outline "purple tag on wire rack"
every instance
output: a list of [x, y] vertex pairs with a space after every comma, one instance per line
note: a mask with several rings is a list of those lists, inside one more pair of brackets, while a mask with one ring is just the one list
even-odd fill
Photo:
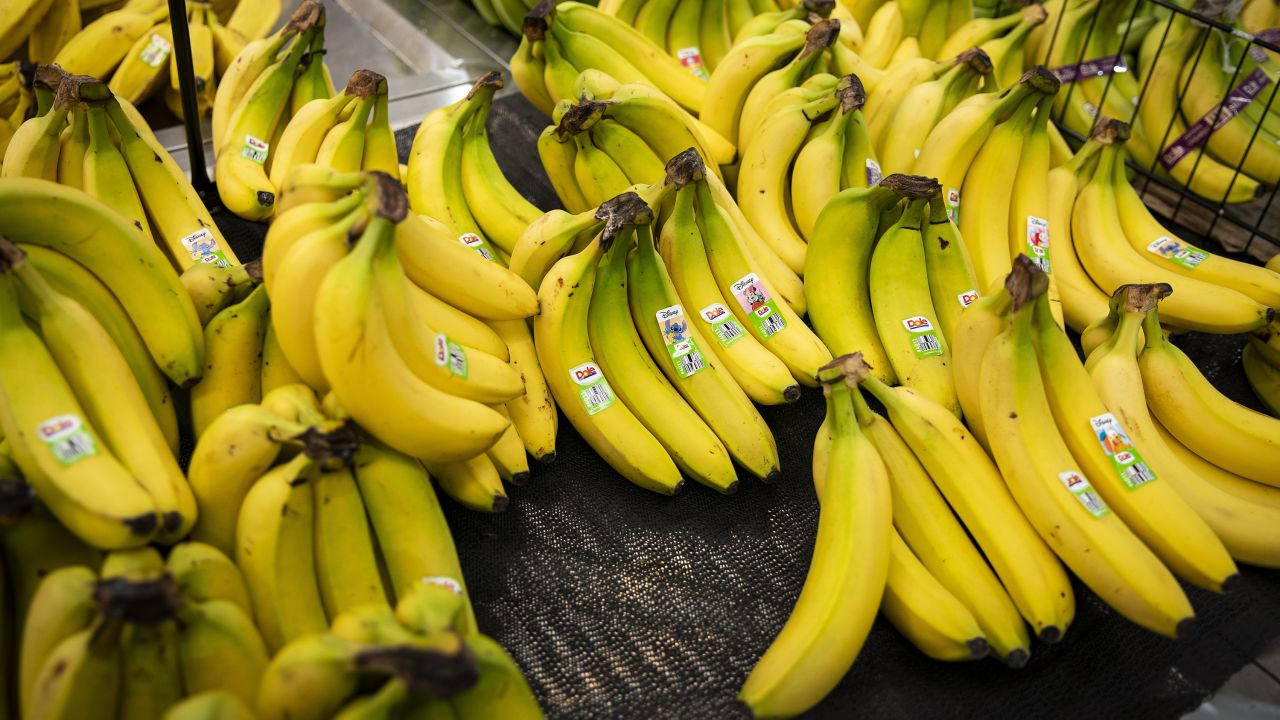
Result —
[[1103, 76], [1127, 70], [1120, 55], [1114, 55], [1081, 62], [1077, 64], [1063, 66], [1050, 71], [1063, 83], [1075, 82], [1080, 79]]
[[1188, 154], [1202, 145], [1214, 131], [1221, 127], [1237, 115], [1249, 103], [1257, 97], [1270, 82], [1270, 78], [1260, 68], [1255, 70], [1238, 86], [1229, 93], [1222, 103], [1215, 106], [1161, 152], [1159, 159], [1160, 163], [1165, 170], [1169, 170]]

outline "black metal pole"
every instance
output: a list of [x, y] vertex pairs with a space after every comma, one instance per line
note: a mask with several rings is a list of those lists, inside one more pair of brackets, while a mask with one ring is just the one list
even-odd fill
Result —
[[180, 95], [182, 104], [192, 184], [209, 206], [217, 200], [214, 184], [209, 179], [205, 161], [201, 123], [193, 65], [193, 60], [185, 0], [168, 0], [174, 52], [178, 70]]

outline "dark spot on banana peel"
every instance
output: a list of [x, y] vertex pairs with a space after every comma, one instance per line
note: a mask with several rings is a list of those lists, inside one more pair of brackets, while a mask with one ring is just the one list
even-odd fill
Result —
[[1016, 412], [1012, 412], [1008, 415], [1010, 419], [1017, 419], [1018, 416]]
[[274, 205], [275, 197], [275, 193], [268, 191], [257, 191], [257, 201], [260, 206], [265, 207], [270, 207]]

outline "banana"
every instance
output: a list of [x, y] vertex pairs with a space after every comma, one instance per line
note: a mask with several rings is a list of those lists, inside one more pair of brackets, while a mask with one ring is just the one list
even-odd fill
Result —
[[1167, 283], [1177, 292], [1163, 304], [1164, 319], [1187, 329], [1224, 333], [1248, 331], [1266, 324], [1272, 311], [1236, 290], [1178, 274], [1155, 264], [1138, 253], [1125, 238], [1116, 204], [1115, 171], [1121, 149], [1119, 143], [1127, 129], [1122, 122], [1105, 119], [1095, 128], [1093, 140], [1104, 144], [1094, 176], [1080, 191], [1073, 209], [1072, 232], [1078, 255], [1090, 276], [1103, 291], [1114, 291], [1124, 284], [1135, 280]]
[[516, 86], [528, 101], [549, 117], [554, 109], [555, 101], [550, 94], [544, 78], [547, 71], [547, 65], [541, 44], [536, 51], [534, 43], [523, 32], [520, 37], [520, 43], [509, 63], [512, 78]]
[[1225, 548], [1208, 526], [1167, 482], [1160, 482], [1156, 470], [1147, 464], [1139, 448], [1133, 446], [1121, 424], [1107, 413], [1106, 407], [1093, 391], [1088, 375], [1065, 334], [1046, 312], [1048, 300], [1040, 299], [1034, 313], [1032, 332], [1036, 344], [1044, 387], [1060, 435], [1105, 502], [1176, 574], [1200, 587], [1217, 591], [1227, 589], [1236, 579], [1236, 568]]
[[603, 222], [595, 217], [595, 208], [575, 214], [559, 209], [551, 210], [532, 221], [522, 233], [511, 253], [509, 267], [533, 288], [538, 287], [549, 268], [580, 242], [584, 244], [603, 227]]
[[540, 720], [543, 716], [537, 700], [518, 666], [503, 647], [489, 637], [479, 634], [466, 636], [463, 640], [479, 671], [479, 677], [474, 685], [450, 697], [448, 701], [457, 717], [499, 717], [517, 720]]
[[356, 666], [357, 644], [327, 633], [320, 633], [299, 638], [288, 644], [272, 658], [262, 678], [260, 692], [256, 704], [257, 716], [263, 720], [320, 720], [333, 717], [345, 702], [356, 690], [357, 683]]
[[1117, 163], [1113, 184], [1115, 201], [1124, 236], [1134, 250], [1158, 266], [1176, 274], [1233, 289], [1270, 308], [1280, 308], [1280, 273], [1249, 263], [1206, 252], [1191, 245], [1166, 228], [1153, 217], [1126, 176], [1121, 175], [1125, 170], [1122, 164]]
[[226, 26], [230, 29], [238, 32], [246, 38], [255, 38], [264, 36], [275, 24], [281, 12], [281, 2], [277, 0], [265, 0], [261, 2], [251, 3], [237, 2], [234, 10], [227, 19]]
[[858, 51], [865, 62], [876, 68], [888, 68], [891, 64], [892, 56], [904, 37], [904, 20], [900, 3], [895, 0], [890, 0], [879, 7], [871, 16], [865, 27], [864, 35], [867, 39]]
[[962, 603], [935, 579], [895, 531], [891, 529], [890, 560], [881, 610], [895, 627], [927, 656], [937, 660], [952, 661], [979, 659], [989, 653], [989, 646], [973, 616]]
[[468, 509], [488, 513], [502, 512], [507, 508], [509, 501], [500, 476], [492, 460], [485, 453], [466, 460], [440, 464], [428, 463], [427, 467], [441, 489], [451, 498]]
[[630, 185], [643, 185], [660, 182], [664, 174], [663, 163], [659, 158], [640, 136], [621, 123], [610, 119], [602, 119], [590, 128], [584, 135], [594, 147], [609, 157], [622, 173]]
[[68, 566], [52, 570], [40, 583], [30, 603], [30, 611], [25, 613], [21, 641], [18, 647], [18, 694], [23, 717], [35, 717], [30, 713], [39, 693], [40, 673], [46, 662], [61, 643], [90, 627], [98, 611], [94, 596], [97, 580], [94, 570], [84, 566]]
[[752, 89], [765, 75], [784, 64], [805, 47], [806, 39], [803, 35], [784, 35], [775, 33], [738, 42], [730, 50], [723, 61], [712, 73], [706, 85], [706, 96], [699, 119], [729, 142], [739, 146], [744, 139], [738, 135], [745, 101]]
[[989, 77], [992, 69], [990, 58], [980, 50], [972, 49], [960, 54], [949, 69], [935, 79], [925, 81], [906, 92], [892, 112], [884, 118], [885, 126], [875, 138], [877, 156], [885, 168], [895, 172], [911, 172], [926, 139], [937, 123], [966, 98], [975, 93], [980, 82]]
[[[879, 455], [858, 424], [850, 396], [857, 372], [866, 372], [856, 356], [844, 356], [822, 369], [835, 375], [824, 375], [824, 392], [833, 394], [834, 417], [827, 473], [823, 485], [816, 543], [810, 568], [792, 614], [743, 684], [739, 696], [757, 717], [798, 716], [819, 702], [845, 674], [857, 656], [875, 617], [889, 569], [892, 507], [887, 472]], [[813, 652], [815, 643], [823, 642], [824, 652]]]
[[878, 141], [885, 136], [885, 127], [906, 94], [919, 85], [939, 78], [954, 66], [952, 59], [955, 54], [940, 56], [948, 60], [936, 61], [920, 58], [903, 62], [885, 71], [874, 92], [867, 93], [869, 102], [865, 108], [868, 132], [873, 141]]
[[1251, 344], [1245, 348], [1242, 354], [1242, 363], [1246, 377], [1251, 387], [1262, 403], [1273, 415], [1280, 415], [1280, 371], [1260, 357], [1261, 353]]
[[1195, 616], [1187, 598], [1167, 568], [1112, 511], [1078, 465], [1055, 426], [1030, 335], [1035, 297], [1047, 290], [1047, 277], [1029, 272], [1025, 263], [1018, 263], [1024, 280], [1012, 284], [1012, 321], [986, 351], [981, 378], [983, 419], [993, 454], [1015, 499], [1041, 536], [1085, 584], [1102, 594], [1104, 601], [1123, 616], [1144, 628], [1172, 637], [1186, 636]]
[[[188, 25], [188, 34], [191, 45], [192, 67], [198, 110], [202, 116], [213, 104], [216, 89], [214, 44], [212, 31], [205, 19], [207, 8], [195, 6], [189, 10]], [[169, 63], [170, 77], [170, 89], [180, 87], [179, 72], [176, 54], [171, 54]], [[181, 117], [181, 112], [174, 113]]]
[[923, 210], [930, 196], [937, 193], [937, 185], [930, 180], [919, 192], [908, 195], [908, 206], [900, 220], [885, 231], [874, 248], [869, 269], [868, 284], [874, 321], [882, 344], [899, 383], [946, 407], [959, 417], [961, 411], [953, 379], [950, 343], [937, 331], [938, 321], [928, 290], [922, 232]]
[[802, 281], [799, 275], [791, 270], [760, 236], [747, 220], [726, 185], [713, 173], [706, 176], [713, 199], [727, 217], [732, 228], [736, 230], [736, 237], [742, 252], [753, 266], [757, 267], [761, 275], [775, 287], [784, 301], [798, 315], [805, 315], [807, 308]]
[[466, 634], [475, 632], [476, 624], [452, 537], [429, 477], [418, 461], [375, 443], [362, 443], [354, 458], [352, 468], [396, 597], [403, 600], [413, 587], [424, 578], [447, 578], [456, 585], [464, 600], [457, 623], [459, 632]]
[[1184, 444], [1206, 460], [1226, 470], [1254, 481], [1280, 488], [1280, 420], [1238, 404], [1218, 391], [1201, 373], [1187, 356], [1165, 338], [1160, 328], [1157, 309], [1152, 309], [1144, 322], [1145, 345], [1138, 357], [1147, 404], [1159, 422]]
[[179, 270], [184, 271], [197, 264], [239, 265], [239, 261], [223, 236], [204, 203], [180, 167], [144, 126], [140, 127], [117, 98], [107, 97], [107, 110], [120, 143], [120, 151], [139, 190], [139, 195], [158, 238]]
[[331, 620], [346, 610], [363, 605], [387, 603], [387, 594], [382, 584], [374, 542], [356, 481], [351, 470], [344, 468], [314, 475], [311, 481], [314, 511], [314, 550], [317, 578], [326, 613]]
[[[436, 330], [434, 318], [423, 318], [417, 311], [410, 299], [408, 282], [395, 254], [387, 253], [378, 257], [373, 270], [382, 308], [380, 323], [385, 323], [396, 350], [416, 376], [441, 391], [464, 398], [484, 403], [506, 402], [523, 395], [524, 387], [519, 373], [505, 361], [483, 352], [469, 351], [449, 336]], [[409, 218], [401, 227], [417, 222], [414, 218]], [[462, 247], [449, 242], [447, 248]]]
[[493, 155], [485, 124], [492, 99], [490, 95], [463, 131], [460, 173], [462, 188], [469, 209], [486, 237], [509, 255], [513, 252], [524, 229], [541, 215], [541, 211], [521, 195], [507, 180]]
[[185, 535], [197, 517], [195, 499], [139, 386], [131, 379], [129, 366], [104, 329], [83, 306], [53, 290], [34, 267], [20, 254], [7, 256], [8, 269], [31, 299], [35, 312], [35, 321], [51, 356], [86, 410], [89, 422], [100, 429], [104, 443], [152, 498], [161, 517], [159, 540], [175, 540]]
[[697, 149], [714, 173], [721, 177], [719, 166], [733, 164], [737, 159], [737, 148], [725, 138], [655, 89], [639, 83], [621, 84], [609, 95], [606, 116], [621, 123], [643, 138], [660, 160], [667, 159], [692, 146]]
[[[1060, 638], [1074, 616], [1074, 595], [1062, 566], [1019, 509], [994, 463], [949, 410], [906, 387], [891, 388], [870, 375], [862, 379], [860, 384], [885, 406], [890, 420], [923, 465], [985, 555], [1020, 612], [1038, 636], [1047, 641]], [[1007, 656], [1006, 662], [1018, 666], [1027, 658], [1025, 654]]]
[[1280, 509], [1280, 490], [1264, 484], [1254, 482], [1224, 470], [1205, 460], [1181, 443], [1155, 420], [1154, 427], [1170, 452], [1175, 457], [1204, 481], [1231, 495], [1237, 496], [1257, 505], [1273, 509]]
[[[893, 602], [887, 594], [884, 601], [898, 603], [905, 616], [923, 600], [909, 586], [918, 584], [924, 596], [941, 598], [933, 612], [916, 614], [929, 616], [912, 624], [936, 624], [939, 631], [950, 631], [952, 642], [939, 647], [931, 642], [929, 646], [956, 659], [968, 659], [960, 649], [961, 643], [971, 657], [988, 648], [1011, 667], [1018, 668], [1027, 662], [1030, 650], [1026, 627], [1016, 607], [914, 454], [888, 420], [872, 411], [859, 391], [852, 395], [858, 421], [884, 461], [893, 498], [894, 535], [900, 535], [907, 547], [894, 554], [911, 553], [901, 561], [908, 566], [923, 564], [929, 579], [908, 567], [908, 578], [895, 580], [894, 562], [891, 558], [889, 582], [894, 584], [894, 595], [912, 594]], [[942, 591], [931, 589], [930, 579], [942, 585]], [[891, 619], [899, 612], [884, 606]], [[981, 634], [974, 633], [970, 622], [976, 622]], [[981, 649], [972, 641], [983, 637]], [[950, 604], [957, 600], [962, 604], [958, 610]], [[904, 621], [893, 621], [902, 630]]]
[[843, 354], [861, 352], [877, 377], [886, 382], [894, 382], [895, 376], [876, 329], [871, 310], [868, 277], [879, 216], [902, 198], [895, 189], [904, 176], [889, 176], [881, 184], [868, 188], [852, 188], [841, 191], [829, 201], [816, 220], [806, 257], [805, 278], [805, 295], [811, 324], [832, 353]]
[[953, 363], [955, 359], [954, 344], [956, 330], [961, 321], [963, 311], [979, 298], [978, 286], [967, 250], [958, 228], [948, 215], [945, 201], [940, 191], [929, 197], [928, 216], [923, 228], [924, 256], [930, 294], [942, 337], [952, 343]]
[[229, 602], [240, 608], [247, 618], [251, 616], [252, 608], [247, 589], [240, 571], [229, 557], [209, 544], [188, 541], [172, 547], [165, 567], [185, 599], [192, 602], [203, 602], [209, 600], [219, 600]]
[[260, 387], [263, 394], [268, 393], [280, 387], [293, 384], [305, 384], [305, 382], [289, 364], [276, 338], [274, 328], [269, 318], [265, 328], [261, 357], [261, 366]]
[[[605, 376], [620, 398], [662, 445], [685, 475], [718, 491], [727, 493], [737, 490], [737, 475], [728, 450], [708, 425], [681, 396], [651, 358], [629, 312], [629, 284], [627, 256], [631, 249], [632, 235], [625, 232], [615, 237], [603, 254], [596, 272], [596, 289], [591, 298], [588, 326], [592, 352]], [[691, 222], [693, 218], [681, 218], [678, 203], [676, 213], [665, 227], [671, 227], [677, 222]], [[671, 362], [663, 356], [660, 362]]]
[[815, 135], [808, 139], [795, 158], [790, 185], [790, 204], [797, 228], [807, 243], [811, 239], [818, 216], [829, 200], [837, 194], [844, 185], [847, 167], [852, 186], [863, 187], [873, 184], [868, 172], [858, 171], [876, 164], [869, 143], [866, 123], [861, 111], [866, 95], [860, 81], [855, 74], [842, 79], [836, 94], [838, 105], [830, 119], [814, 128]]
[[1051, 103], [1046, 99], [1040, 103], [1024, 142], [1011, 191], [1010, 209], [1007, 234], [1010, 260], [1023, 253], [1037, 262], [1049, 276], [1048, 296], [1051, 309], [1061, 326], [1064, 318], [1060, 293], [1050, 260], [1052, 241], [1062, 230], [1050, 224], [1049, 207], [1053, 200], [1049, 193], [1048, 174], [1051, 168], [1051, 151], [1048, 131]]
[[328, 99], [313, 100], [300, 108], [289, 120], [273, 158], [269, 178], [276, 187], [283, 187], [287, 176], [292, 169], [301, 164], [315, 163], [319, 151], [328, 133], [338, 122], [339, 118], [355, 101], [354, 96], [345, 92]]
[[1008, 274], [1012, 259], [1011, 248], [1017, 245], [1019, 252], [1043, 250], [1040, 238], [1049, 232], [1045, 224], [1021, 217], [1018, 222], [1017, 234], [1012, 236], [1012, 203], [1019, 172], [1009, 172], [1009, 168], [1019, 168], [1025, 138], [1032, 126], [1033, 114], [1037, 107], [1048, 108], [1048, 103], [1024, 102], [1007, 120], [994, 128], [969, 167], [960, 195], [970, 199], [958, 221], [959, 230], [971, 255], [979, 290], [987, 290]]
[[1158, 297], [1168, 293], [1168, 287], [1161, 285], [1140, 285], [1124, 288], [1117, 293], [1121, 316], [1115, 333], [1090, 353], [1086, 365], [1096, 390], [1110, 412], [1122, 426], [1133, 443], [1139, 447], [1157, 475], [1171, 484], [1178, 493], [1204, 519], [1236, 561], [1270, 567], [1280, 565], [1280, 539], [1266, 530], [1280, 520], [1280, 515], [1275, 508], [1253, 503], [1210, 482], [1178, 459], [1156, 429], [1144, 395], [1143, 380], [1137, 357], [1141, 348], [1138, 336], [1144, 316], [1153, 308]]
[[313, 99], [329, 99], [335, 95], [335, 88], [324, 60], [326, 52], [324, 47], [323, 14], [320, 23], [316, 26], [318, 30], [312, 37], [307, 53], [302, 62], [289, 101], [289, 110], [286, 116], [290, 117]]
[[828, 56], [825, 50], [835, 44], [839, 34], [839, 21], [827, 19], [814, 24], [806, 33], [804, 47], [786, 65], [763, 76], [752, 86], [744, 101], [736, 135], [736, 144], [745, 154], [749, 148], [749, 143], [756, 141], [757, 132], [769, 116], [766, 112], [766, 106], [784, 91], [799, 86], [806, 78], [820, 73], [820, 65]]
[[315, 510], [310, 483], [314, 481], [315, 461], [303, 454], [263, 475], [246, 493], [240, 509], [236, 530], [236, 562], [244, 574], [254, 609], [254, 618], [268, 649], [277, 651], [289, 641], [306, 634], [323, 631], [328, 625], [318, 584], [313, 551], [312, 529]]
[[120, 619], [102, 619], [58, 644], [46, 661], [33, 685], [28, 717], [67, 718], [92, 717], [103, 709], [116, 707], [122, 675], [119, 640], [124, 624]]
[[294, 419], [283, 418], [260, 406], [248, 405], [229, 409], [217, 417], [206, 429], [197, 442], [189, 465], [188, 476], [200, 510], [199, 518], [191, 533], [192, 539], [212, 546], [229, 556], [234, 555], [236, 526], [240, 509], [245, 495], [260, 476], [274, 464], [281, 450], [281, 443], [291, 440], [302, 442], [308, 428]]
[[[709, 264], [723, 293], [734, 300], [728, 304], [735, 317], [768, 349], [786, 364], [793, 377], [802, 384], [814, 386], [816, 368], [829, 361], [830, 353], [819, 338], [807, 327], [787, 302], [778, 303], [776, 288], [744, 247], [730, 217], [713, 197], [712, 178], [704, 175], [703, 181], [697, 183], [697, 215], [702, 236], [707, 247]], [[680, 162], [689, 168], [689, 156], [676, 157], [669, 166]]]
[[733, 44], [733, 39], [728, 22], [728, 0], [704, 0], [698, 22], [698, 46], [708, 72], [713, 71], [723, 59]]
[[[111, 337], [113, 342], [124, 357], [172, 451], [176, 454], [179, 442], [177, 417], [168, 382], [153, 360], [142, 337], [115, 295], [94, 275], [81, 265], [60, 252], [36, 245], [23, 244], [18, 246], [27, 254], [28, 260], [55, 291], [76, 301], [94, 316]], [[18, 297], [21, 302], [26, 295], [22, 294]]]
[[973, 435], [984, 448], [990, 448], [983, 420], [979, 385], [985, 354], [991, 343], [1007, 326], [1012, 299], [1009, 287], [1017, 278], [1013, 275], [1007, 276], [1004, 283], [976, 301], [961, 316], [950, 339], [952, 346], [952, 364], [956, 393], [965, 420]]
[[[619, 473], [639, 486], [665, 494], [674, 494], [684, 484], [679, 471], [660, 444], [624, 403], [620, 402], [595, 360], [589, 340], [588, 319], [596, 266], [603, 251], [602, 244], [612, 242], [615, 232], [608, 229], [579, 253], [562, 258], [545, 277], [539, 291], [540, 312], [533, 320], [535, 345], [548, 385], [565, 415], [588, 443]], [[643, 202], [635, 196], [622, 196], [619, 201]]]
[[493, 356], [501, 360], [510, 360], [508, 345], [512, 339], [498, 335], [494, 327], [524, 321], [490, 321], [489, 324], [459, 310], [432, 295], [411, 282], [408, 286], [410, 299], [418, 316], [431, 318], [437, 329], [464, 346]]
[[482, 108], [486, 109], [501, 81], [500, 73], [491, 71], [483, 74], [473, 85], [467, 96], [452, 105], [432, 111], [424, 118], [415, 135], [408, 162], [409, 171], [406, 184], [410, 205], [414, 212], [432, 217], [459, 233], [475, 235], [477, 246], [493, 254], [468, 205], [460, 172], [463, 152], [465, 127]]
[[[162, 371], [179, 386], [199, 377], [202, 366], [203, 338], [192, 302], [158, 248], [144, 243], [141, 237], [121, 220], [83, 192], [44, 181], [26, 178], [0, 181], [0, 217], [5, 218], [5, 234], [12, 242], [36, 244], [62, 252], [89, 269], [111, 288], [127, 311]], [[119, 262], [122, 257], [130, 257], [130, 262]]]
[[271, 182], [264, 167], [271, 150], [270, 143], [282, 121], [285, 102], [293, 87], [295, 75], [316, 29], [306, 29], [280, 61], [270, 65], [249, 86], [228, 120], [215, 167], [215, 177], [223, 203], [232, 212], [247, 220], [264, 220], [273, 213], [277, 189]]
[[206, 327], [206, 368], [200, 382], [191, 388], [190, 402], [192, 415], [192, 427], [197, 439], [213, 420], [227, 409], [242, 404], [259, 402], [262, 396], [261, 369], [263, 340], [269, 320], [269, 302], [266, 287], [259, 285], [244, 300], [219, 312]]
[[181, 699], [184, 693], [182, 678], [179, 668], [178, 625], [171, 617], [156, 623], [129, 623], [124, 627], [120, 640], [120, 684], [117, 711], [120, 717], [160, 719], [166, 710]]
[[[227, 137], [227, 131], [233, 114], [252, 85], [263, 72], [275, 62], [281, 50], [303, 30], [299, 25], [291, 21], [270, 36], [248, 42], [221, 76], [216, 92], [212, 115], [212, 145], [216, 155], [220, 154]], [[300, 9], [310, 4], [304, 4]]]
[[340, 172], [358, 171], [362, 167], [368, 120], [376, 100], [376, 83], [371, 87], [364, 87], [352, 90], [349, 83], [348, 90], [356, 99], [344, 111], [346, 118], [334, 126], [327, 133], [317, 152], [315, 163], [332, 168]]
[[455, 229], [430, 216], [412, 216], [395, 227], [395, 249], [406, 274], [414, 283], [462, 311], [483, 319], [500, 320], [517, 320], [533, 316], [537, 310], [537, 294], [525, 281], [505, 267], [474, 249], [474, 234], [466, 233], [455, 236]]
[[568, 212], [577, 214], [593, 211], [594, 206], [589, 203], [577, 181], [575, 172], [577, 149], [577, 145], [571, 136], [560, 140], [556, 124], [548, 127], [540, 134], [537, 144], [539, 158], [557, 196]]
[[700, 349], [719, 365], [727, 369], [736, 382], [753, 401], [765, 405], [774, 405], [796, 401], [801, 392], [784, 364], [747, 331], [727, 307], [725, 296], [718, 287], [706, 257], [706, 249], [694, 210], [696, 189], [687, 184], [677, 189], [675, 209], [672, 216], [663, 226], [660, 241], [660, 250], [684, 307], [695, 308], [697, 323], [704, 337], [716, 340]]
[[509, 352], [511, 365], [520, 375], [525, 391], [523, 395], [509, 401], [505, 406], [509, 417], [528, 453], [540, 462], [545, 464], [554, 461], [558, 419], [555, 403], [538, 358], [530, 325], [527, 321], [504, 321], [490, 323]]
[[1054, 168], [1048, 174], [1047, 196], [1048, 200], [1046, 220], [1053, 229], [1053, 240], [1049, 246], [1049, 265], [1053, 280], [1058, 289], [1065, 324], [1077, 332], [1082, 332], [1091, 323], [1107, 314], [1109, 298], [1097, 287], [1081, 265], [1080, 259], [1076, 254], [1072, 220], [1075, 201], [1090, 160], [1096, 158], [1098, 144], [1088, 143], [1067, 162]]
[[[250, 40], [238, 31], [226, 27], [218, 18], [217, 14], [213, 12], [208, 12], [208, 22], [213, 38], [213, 49], [215, 61], [215, 70], [217, 77], [222, 78], [234, 62], [235, 59], [243, 50]], [[216, 86], [213, 93], [216, 100]]]
[[495, 442], [509, 424], [500, 414], [478, 403], [446, 394], [421, 381], [397, 354], [385, 324], [375, 320], [381, 303], [374, 288], [372, 268], [380, 254], [394, 253], [394, 223], [404, 219], [408, 206], [397, 182], [382, 174], [372, 177], [383, 185], [378, 191], [385, 197], [352, 252], [332, 267], [315, 294], [315, 341], [324, 376], [331, 383], [337, 400], [361, 426], [389, 445], [412, 456], [436, 462], [453, 462], [477, 455]]
[[248, 614], [235, 603], [223, 600], [207, 600], [203, 602], [189, 602], [178, 610], [178, 624], [181, 630], [178, 641], [178, 654], [184, 692], [189, 695], [223, 691], [248, 706], [257, 700], [257, 688], [270, 658], [266, 646]]
[[230, 692], [218, 690], [191, 695], [171, 707], [164, 716], [164, 720], [252, 720], [253, 716], [250, 711], [251, 704], [243, 702]]
[[30, 60], [40, 63], [52, 63], [61, 49], [81, 30], [82, 26], [79, 0], [56, 0], [49, 4], [47, 10], [37, 24], [27, 41], [27, 54]]
[[[139, 194], [122, 155], [111, 137], [106, 109], [101, 103], [91, 102], [86, 113], [90, 137], [90, 143], [84, 156], [83, 174], [82, 181], [85, 192], [116, 212], [150, 245], [155, 243]], [[82, 87], [82, 97], [89, 99], [87, 83]]]
[[[268, 228], [264, 242], [261, 267], [264, 282], [270, 295], [275, 296], [279, 294], [274, 284], [285, 257], [292, 248], [314, 232], [339, 224], [346, 218], [366, 204], [367, 200], [363, 192], [348, 192], [334, 199], [290, 207], [281, 211]], [[284, 194], [281, 201], [290, 199], [293, 194]]]
[[0, 15], [0, 58], [7, 58], [20, 48], [49, 10], [53, 0], [23, 0], [10, 4], [6, 4], [3, 15]]
[[167, 6], [147, 12], [137, 12], [121, 10], [105, 14], [76, 33], [57, 53], [51, 61], [72, 75], [84, 75], [96, 78], [108, 78], [138, 39], [159, 23], [168, 20]]
[[47, 113], [23, 122], [14, 132], [5, 151], [4, 161], [0, 166], [0, 177], [7, 178], [28, 177], [56, 181], [61, 134], [65, 128], [70, 109], [79, 103], [73, 91], [59, 92], [52, 109]]
[[[510, 425], [496, 443], [487, 450], [486, 454], [497, 470], [503, 482], [515, 485], [523, 485], [528, 481], [530, 474], [527, 454], [523, 443], [514, 425]], [[494, 406], [494, 409], [510, 421], [511, 417], [505, 406]]]
[[[7, 518], [4, 527], [0, 529], [0, 550], [3, 554], [12, 601], [13, 617], [21, 625], [23, 620], [33, 608], [33, 600], [44, 578], [60, 568], [75, 566], [95, 568], [101, 564], [102, 554], [74, 536], [41, 503], [30, 503], [20, 516]], [[1, 462], [7, 466], [3, 472], [9, 484], [21, 477], [12, 458], [6, 455]], [[23, 481], [19, 486], [24, 494], [30, 493], [30, 487]]]
[[145, 544], [155, 533], [159, 523], [155, 501], [122, 464], [101, 445], [101, 440], [48, 349], [25, 324], [18, 312], [14, 282], [9, 272], [0, 277], [0, 335], [7, 350], [0, 358], [0, 428], [21, 471], [54, 515], [77, 536], [97, 547], [114, 549]]

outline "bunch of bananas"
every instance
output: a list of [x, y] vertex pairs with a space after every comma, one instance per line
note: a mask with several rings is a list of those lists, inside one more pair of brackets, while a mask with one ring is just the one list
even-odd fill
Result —
[[570, 0], [557, 4], [552, 0], [543, 0], [525, 17], [520, 45], [510, 63], [513, 77], [521, 92], [549, 116], [558, 102], [565, 99], [575, 102], [574, 83], [581, 70], [592, 69], [601, 71], [622, 83], [644, 83], [659, 90], [688, 111], [698, 113], [704, 108], [708, 88], [705, 81], [631, 25], [592, 6]]
[[264, 249], [264, 280], [272, 305], [271, 324], [284, 359], [310, 387], [333, 394], [335, 402], [376, 439], [425, 463], [447, 492], [469, 507], [492, 512], [506, 508], [502, 479], [519, 483], [529, 474], [525, 447], [536, 457], [549, 459], [554, 453], [554, 409], [537, 395], [542, 384], [526, 320], [537, 311], [537, 296], [520, 276], [474, 251], [451, 227], [430, 217], [410, 214], [400, 182], [383, 173], [339, 173], [314, 165], [301, 165], [288, 176], [282, 196], [283, 211], [270, 228]]
[[1091, 137], [1070, 162], [1053, 169], [1050, 174], [1049, 224], [1054, 228], [1048, 256], [1050, 269], [1058, 281], [1065, 317], [1078, 332], [1107, 313], [1108, 297], [1123, 285], [1137, 280], [1167, 283], [1177, 292], [1163, 303], [1162, 319], [1179, 328], [1218, 333], [1244, 332], [1264, 327], [1280, 304], [1280, 275], [1272, 270], [1218, 256], [1193, 246], [1155, 220], [1129, 181], [1123, 159], [1129, 125], [1106, 117], [1100, 119]]
[[[773, 437], [750, 402], [777, 404], [799, 399], [798, 383], [816, 385], [815, 369], [829, 360], [829, 353], [755, 265], [742, 232], [718, 201], [713, 178], [696, 150], [689, 149], [667, 163], [664, 183], [640, 186], [605, 203], [595, 212], [605, 227], [578, 252], [557, 262], [540, 282], [540, 311], [534, 321], [535, 343], [550, 387], [566, 417], [615, 470], [642, 487], [673, 494], [682, 485], [681, 473], [725, 493], [737, 487], [731, 459], [757, 477], [770, 480], [780, 472]], [[671, 207], [658, 232], [652, 227], [661, 206]]]
[[6, 153], [1, 176], [39, 178], [87, 192], [119, 215], [143, 243], [157, 246], [180, 273], [198, 265], [228, 266], [239, 263], [189, 179], [155, 137], [131, 103], [113, 94], [106, 84], [87, 76], [68, 76], [55, 66], [41, 66], [36, 75], [53, 88], [54, 100], [16, 130]]
[[418, 576], [393, 607], [384, 603], [358, 606], [336, 616], [327, 632], [307, 635], [286, 645], [272, 660], [263, 677], [257, 706], [258, 716], [264, 720], [324, 720], [328, 718], [413, 717], [505, 718], [516, 720], [539, 720], [543, 715], [518, 666], [497, 642], [464, 626], [467, 608], [456, 581], [449, 577]]
[[172, 548], [166, 561], [152, 548], [111, 552], [101, 563], [65, 565], [49, 573], [40, 583], [23, 623], [18, 670], [18, 697], [24, 718], [72, 718], [108, 715], [135, 718], [161, 717], [168, 708], [189, 695], [216, 692], [252, 706], [270, 656], [251, 618], [244, 582], [239, 570], [225, 555], [206, 545], [185, 542]]
[[34, 79], [35, 65], [16, 61], [11, 63], [0, 64], [0, 168], [3, 168], [3, 156], [15, 132], [35, 109], [35, 102], [32, 86]]
[[[285, 131], [293, 117], [312, 101], [333, 98], [335, 89], [324, 61], [324, 6], [317, 0], [303, 0], [285, 25], [272, 34], [250, 42], [231, 60], [214, 95], [212, 110], [212, 144], [216, 157], [215, 178], [224, 207], [246, 220], [266, 220], [272, 216], [278, 191], [270, 176]], [[342, 155], [363, 157], [363, 148], [345, 150]], [[366, 94], [376, 96], [380, 84], [372, 80], [374, 87], [364, 86]], [[353, 136], [357, 122], [352, 122], [344, 136]]]

